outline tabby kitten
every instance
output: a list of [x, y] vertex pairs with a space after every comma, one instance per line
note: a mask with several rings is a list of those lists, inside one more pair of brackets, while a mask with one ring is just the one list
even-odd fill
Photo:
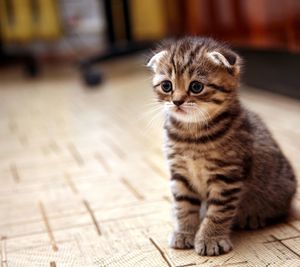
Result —
[[[184, 249], [194, 247], [199, 255], [218, 255], [231, 251], [230, 230], [234, 227], [255, 229], [285, 217], [289, 212], [291, 201], [296, 191], [296, 180], [291, 166], [263, 122], [256, 114], [242, 106], [238, 97], [238, 91], [241, 62], [241, 58], [226, 46], [208, 38], [186, 38], [163, 46], [149, 61], [148, 66], [154, 71], [153, 86], [159, 102], [163, 104], [165, 111], [166, 152], [171, 174], [171, 189], [174, 199], [175, 226], [169, 242], [172, 248]], [[205, 200], [206, 206], [205, 216], [200, 220], [200, 207]]]

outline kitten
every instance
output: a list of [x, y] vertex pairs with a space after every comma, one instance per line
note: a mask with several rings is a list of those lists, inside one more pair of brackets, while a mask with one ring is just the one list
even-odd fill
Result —
[[[175, 226], [169, 242], [172, 248], [184, 249], [194, 247], [199, 255], [218, 255], [231, 251], [230, 230], [234, 227], [256, 229], [283, 218], [288, 214], [291, 202], [296, 190], [295, 176], [289, 163], [263, 122], [256, 114], [242, 106], [239, 100], [238, 91], [241, 63], [241, 58], [226, 46], [208, 38], [186, 38], [164, 46], [150, 59], [148, 66], [154, 71], [153, 86], [159, 102], [163, 104], [165, 111], [166, 152], [171, 174], [171, 190], [174, 197]], [[199, 213], [202, 202], [206, 202], [206, 213], [201, 223]]]

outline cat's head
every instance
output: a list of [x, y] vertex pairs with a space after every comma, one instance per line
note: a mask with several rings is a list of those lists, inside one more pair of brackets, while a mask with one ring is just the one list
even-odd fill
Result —
[[162, 45], [154, 54], [148, 62], [147, 66], [151, 68], [154, 73], [153, 80], [153, 86], [159, 102], [164, 104], [166, 112], [181, 121], [190, 122], [196, 122], [203, 121], [229, 106], [237, 97], [237, 89], [239, 81], [241, 62], [240, 57], [226, 46], [215, 41], [209, 38], [186, 38], [168, 44]]

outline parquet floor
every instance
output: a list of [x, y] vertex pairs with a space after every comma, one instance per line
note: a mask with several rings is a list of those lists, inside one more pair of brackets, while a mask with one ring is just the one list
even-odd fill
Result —
[[[170, 217], [170, 200], [167, 169], [161, 150], [162, 138], [161, 121], [153, 109], [149, 74], [142, 66], [140, 57], [107, 63], [103, 68], [106, 74], [106, 82], [97, 89], [90, 90], [81, 85], [77, 72], [69, 69], [46, 71], [42, 77], [36, 80], [27, 80], [20, 74], [10, 71], [0, 72], [0, 241], [2, 267], [49, 266], [53, 267], [130, 266], [138, 267], [191, 266], [300, 266], [300, 221], [295, 220], [258, 231], [233, 233], [234, 251], [221, 257], [199, 257], [193, 250], [175, 251], [167, 247], [167, 237], [171, 228]], [[242, 96], [244, 103], [259, 113], [264, 118], [292, 162], [297, 173], [300, 178], [300, 102], [298, 101], [243, 87]]]

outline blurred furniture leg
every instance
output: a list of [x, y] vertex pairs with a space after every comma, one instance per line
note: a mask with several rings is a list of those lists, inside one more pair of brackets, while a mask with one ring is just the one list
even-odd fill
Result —
[[85, 59], [80, 62], [80, 70], [84, 81], [87, 85], [91, 86], [95, 86], [101, 83], [103, 79], [101, 73], [94, 68], [95, 65], [106, 60], [118, 57], [140, 51], [150, 46], [150, 42], [135, 42], [132, 37], [132, 32], [130, 10], [129, 6], [130, 2], [129, 0], [120, 0], [122, 7], [122, 14], [124, 29], [124, 39], [121, 43], [116, 37], [116, 30], [115, 23], [116, 19], [113, 15], [113, 10], [112, 1], [108, 0], [104, 0], [105, 15], [107, 31], [107, 40], [110, 47], [104, 53], [100, 53], [91, 57]]

